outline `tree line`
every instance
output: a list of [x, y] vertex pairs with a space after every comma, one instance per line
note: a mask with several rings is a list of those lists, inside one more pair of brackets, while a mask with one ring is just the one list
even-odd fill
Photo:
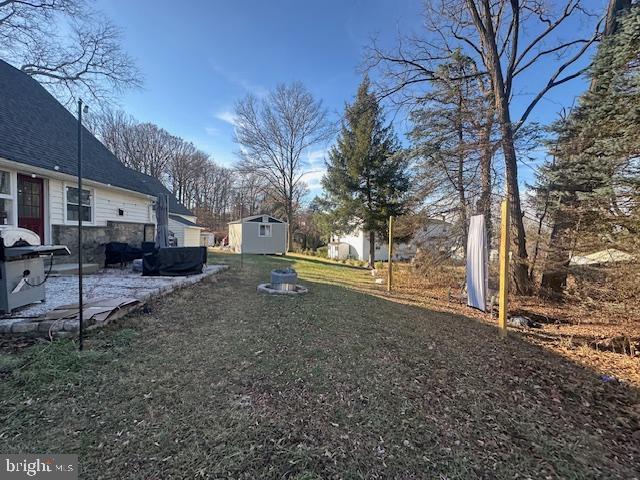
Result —
[[[640, 7], [636, 0], [602, 0], [602, 4], [584, 0], [427, 0], [423, 5], [425, 22], [419, 32], [400, 32], [395, 46], [382, 47], [374, 40], [364, 55], [365, 78], [337, 124], [330, 120], [326, 108], [300, 83], [278, 86], [261, 98], [249, 95], [235, 103], [235, 140], [239, 146], [239, 159], [234, 168], [222, 167], [196, 146], [151, 123], [140, 123], [125, 113], [108, 109], [91, 119], [91, 129], [124, 164], [160, 179], [208, 227], [219, 230], [232, 218], [268, 211], [288, 220], [292, 239], [317, 246], [320, 237], [360, 226], [370, 232], [372, 249], [377, 234], [384, 238], [387, 215], [409, 214], [416, 218], [447, 218], [464, 245], [470, 215], [483, 214], [492, 238], [498, 201], [506, 195], [510, 201], [513, 246], [513, 282], [519, 294], [561, 295], [566, 286], [571, 258], [575, 253], [611, 247], [637, 252], [639, 221], [638, 112]], [[82, 0], [36, 0], [29, 2], [10, 0], [0, 3], [1, 56], [41, 82], [65, 104], [80, 95], [90, 95], [100, 106], [107, 106], [112, 95], [142, 85], [142, 75], [122, 47], [119, 29]], [[549, 126], [531, 121], [548, 93], [581, 77], [591, 83], [577, 103]], [[311, 149], [330, 145], [322, 196], [304, 207], [306, 156]], [[547, 161], [537, 172], [530, 198], [522, 194], [522, 167], [545, 150]], [[401, 143], [385, 118], [384, 107], [404, 113], [410, 125], [406, 141]], [[69, 35], [55, 34], [62, 22]]]
[[[395, 48], [382, 48], [374, 41], [366, 56], [366, 67], [377, 74], [377, 96], [408, 112], [412, 127], [409, 137], [415, 163], [415, 180], [424, 211], [444, 213], [459, 226], [460, 238], [465, 239], [467, 220], [470, 214], [484, 213], [491, 230], [497, 202], [505, 194], [510, 200], [513, 246], [513, 281], [518, 294], [531, 294], [537, 286], [542, 294], [562, 294], [571, 256], [576, 252], [622, 245], [628, 250], [634, 246], [627, 240], [637, 228], [638, 180], [636, 131], [639, 123], [636, 110], [638, 81], [637, 3], [630, 0], [609, 0], [604, 10], [593, 2], [574, 0], [543, 2], [536, 0], [430, 0], [424, 3], [425, 23], [422, 32], [401, 33]], [[591, 86], [567, 117], [553, 125], [541, 125], [530, 120], [550, 91], [584, 76], [590, 78]], [[528, 199], [521, 192], [520, 170], [538, 149], [546, 147], [549, 160], [538, 172], [534, 198]], [[543, 236], [531, 245], [530, 237]], [[539, 269], [543, 280], [536, 284]]]
[[123, 110], [106, 110], [88, 116], [87, 126], [122, 163], [135, 170], [159, 179], [175, 196], [178, 201], [194, 212], [199, 223], [214, 231], [225, 231], [227, 222], [243, 216], [261, 213], [270, 200], [266, 182], [256, 173], [218, 165], [211, 156], [198, 148], [192, 143], [152, 123], [139, 122]]

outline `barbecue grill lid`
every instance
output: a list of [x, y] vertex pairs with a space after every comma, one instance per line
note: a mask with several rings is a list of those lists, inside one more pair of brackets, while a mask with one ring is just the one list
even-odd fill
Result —
[[38, 246], [26, 246], [6, 248], [4, 250], [4, 256], [6, 260], [10, 260], [22, 257], [25, 257], [37, 255], [52, 255], [56, 256], [65, 255], [70, 255], [70, 251], [66, 246], [60, 245], [40, 245]]
[[0, 235], [3, 240], [5, 248], [10, 248], [16, 246], [23, 246], [27, 245], [38, 246], [42, 243], [39, 235], [32, 231], [24, 228], [8, 225], [0, 225]]

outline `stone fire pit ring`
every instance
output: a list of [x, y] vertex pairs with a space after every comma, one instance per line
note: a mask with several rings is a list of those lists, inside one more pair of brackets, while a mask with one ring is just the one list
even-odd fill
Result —
[[277, 284], [266, 283], [258, 285], [257, 290], [258, 292], [263, 293], [275, 295], [300, 295], [308, 293], [308, 288], [295, 284]]
[[297, 283], [297, 273], [294, 269], [289, 267], [290, 268], [275, 269], [271, 271], [271, 285], [285, 284], [294, 285]]

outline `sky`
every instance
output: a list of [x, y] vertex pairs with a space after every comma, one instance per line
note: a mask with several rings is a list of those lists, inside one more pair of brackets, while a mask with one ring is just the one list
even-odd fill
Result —
[[[123, 29], [123, 47], [137, 62], [144, 76], [144, 88], [124, 93], [120, 99], [121, 107], [139, 120], [152, 122], [190, 141], [213, 157], [218, 164], [233, 166], [239, 148], [233, 141], [233, 108], [235, 103], [250, 92], [262, 97], [278, 84], [300, 80], [322, 102], [334, 121], [338, 119], [346, 102], [351, 102], [362, 77], [361, 66], [365, 49], [374, 36], [382, 46], [392, 46], [399, 33], [420, 32], [422, 25], [422, 2], [418, 0], [326, 0], [322, 1], [284, 0], [192, 0], [179, 2], [163, 0], [97, 0], [97, 7]], [[550, 122], [562, 108], [571, 105], [586, 86], [586, 79], [578, 79], [550, 93], [531, 116], [533, 121]], [[549, 64], [523, 76], [514, 95], [514, 110], [521, 108], [541, 84], [553, 65]], [[320, 145], [307, 154], [305, 181], [309, 184], [311, 195], [319, 193], [327, 145]], [[533, 178], [533, 167], [544, 158], [541, 154], [521, 168], [521, 182], [530, 182]], [[406, 131], [406, 123], [401, 115], [394, 117], [398, 132]], [[567, 26], [566, 35], [585, 26], [574, 21]], [[588, 0], [599, 4], [605, 0]]]

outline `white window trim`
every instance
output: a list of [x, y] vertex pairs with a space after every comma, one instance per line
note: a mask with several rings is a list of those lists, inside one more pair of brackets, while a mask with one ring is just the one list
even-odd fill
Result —
[[7, 194], [0, 192], [0, 198], [10, 200], [17, 201], [17, 190], [16, 181], [17, 177], [14, 171], [7, 170], [9, 169], [0, 168], [0, 172], [4, 172], [9, 174], [9, 193]]
[[[78, 221], [72, 220], [67, 219], [67, 193], [68, 187], [77, 188], [77, 184], [65, 183], [63, 185], [63, 203], [64, 223], [68, 225], [78, 225]], [[95, 203], [96, 205], [95, 189], [88, 187], [83, 185], [83, 190], [88, 190], [90, 193], [91, 221], [83, 221], [83, 225], [95, 225]]]
[[[259, 229], [258, 234], [259, 232], [259, 237], [264, 238], [271, 238], [272, 236], [272, 225], [270, 224], [260, 223], [262, 224], [259, 224]], [[263, 235], [261, 233], [261, 227], [265, 225], [265, 231], [269, 230], [268, 231], [268, 236], [267, 234]], [[269, 227], [268, 230], [266, 227]]]

